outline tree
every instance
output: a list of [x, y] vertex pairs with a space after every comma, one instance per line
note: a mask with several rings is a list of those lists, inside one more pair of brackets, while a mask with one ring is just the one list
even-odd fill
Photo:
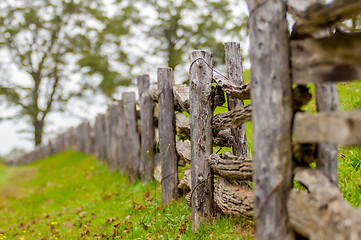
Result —
[[[63, 111], [68, 101], [73, 98], [83, 98], [100, 88], [105, 95], [110, 96], [117, 86], [130, 84], [129, 76], [113, 70], [114, 63], [118, 58], [127, 59], [127, 54], [121, 50], [122, 37], [128, 34], [130, 29], [129, 16], [136, 16], [135, 9], [128, 5], [123, 4], [122, 15], [107, 16], [104, 5], [98, 0], [3, 0], [0, 4], [0, 48], [3, 54], [10, 57], [10, 62], [27, 75], [26, 79], [17, 80], [12, 78], [4, 61], [0, 62], [3, 72], [0, 84], [0, 96], [5, 99], [8, 106], [16, 107], [17, 113], [9, 118], [25, 118], [32, 125], [35, 145], [39, 145], [42, 141], [43, 131], [48, 114], [55, 111]], [[118, 53], [115, 57], [114, 52]]]
[[157, 54], [162, 53], [167, 60], [168, 67], [174, 68], [183, 62], [187, 62], [189, 51], [193, 49], [205, 49], [213, 52], [215, 63], [224, 63], [224, 41], [241, 41], [241, 31], [246, 29], [247, 17], [235, 12], [236, 3], [230, 4], [231, 1], [223, 0], [197, 0], [199, 1], [187, 0], [170, 1], [164, 0], [144, 0], [154, 11], [156, 18], [147, 35], [155, 41], [152, 54]]

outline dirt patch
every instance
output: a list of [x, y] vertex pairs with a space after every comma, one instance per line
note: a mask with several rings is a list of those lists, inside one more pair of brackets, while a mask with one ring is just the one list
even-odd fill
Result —
[[26, 167], [28, 168], [16, 169], [18, 168], [11, 169], [10, 167], [8, 174], [10, 175], [5, 180], [0, 186], [0, 194], [1, 198], [5, 199], [8, 198], [13, 198], [18, 199], [24, 196], [26, 192], [29, 192], [29, 188], [25, 187], [25, 183], [31, 180], [35, 173], [37, 173], [38, 169], [39, 168], [31, 167]]

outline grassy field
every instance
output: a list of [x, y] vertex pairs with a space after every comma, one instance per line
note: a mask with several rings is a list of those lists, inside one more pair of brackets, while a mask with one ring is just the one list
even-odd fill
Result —
[[[191, 213], [183, 198], [166, 206], [161, 206], [161, 198], [160, 185], [156, 182], [144, 186], [139, 182], [129, 185], [125, 175], [111, 172], [97, 160], [80, 153], [69, 151], [48, 158], [26, 166], [16, 167], [6, 167], [0, 164], [0, 240], [7, 239], [18, 239], [22, 240], [33, 239], [176, 239], [254, 239], [254, 229], [253, 222], [233, 217], [216, 217], [212, 223], [201, 228], [198, 235], [191, 231]], [[357, 208], [361, 202], [361, 148], [353, 148], [340, 148], [339, 181], [341, 190], [346, 200]], [[346, 84], [338, 84], [342, 110], [361, 109], [361, 82], [354, 82]], [[314, 100], [304, 109], [311, 112], [315, 111]], [[251, 123], [247, 127], [247, 133], [251, 134]], [[249, 148], [252, 150], [252, 141]]]
[[0, 172], [0, 235], [0, 239], [27, 239], [132, 239], [252, 239], [254, 230], [252, 223], [233, 217], [218, 217], [213, 223], [203, 228], [196, 234], [191, 231], [191, 213], [183, 198], [164, 207], [161, 203], [161, 193], [159, 183], [154, 183], [144, 186], [139, 182], [129, 185], [126, 176], [111, 172], [98, 161], [81, 153], [68, 151], [26, 166], [18, 167], [1, 167]]

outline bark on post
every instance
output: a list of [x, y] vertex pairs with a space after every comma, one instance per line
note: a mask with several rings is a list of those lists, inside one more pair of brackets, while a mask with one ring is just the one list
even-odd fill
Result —
[[[225, 56], [226, 60], [227, 76], [230, 82], [241, 86], [244, 84], [243, 77], [242, 54], [241, 56], [240, 44], [235, 42], [229, 42], [225, 44]], [[232, 128], [231, 131], [234, 141], [232, 149], [234, 155], [238, 156], [242, 156], [244, 157], [248, 156], [248, 145], [247, 141], [245, 124], [242, 124], [242, 126], [238, 128]], [[243, 101], [232, 97], [227, 94], [228, 102], [228, 110], [230, 111], [240, 107], [244, 106]]]
[[137, 76], [139, 94], [141, 126], [141, 138], [140, 161], [140, 176], [143, 183], [147, 183], [149, 181], [153, 179], [153, 175], [155, 152], [155, 137], [153, 117], [154, 113], [154, 104], [152, 99], [149, 93], [149, 88], [150, 84], [149, 79], [149, 75]]
[[178, 169], [175, 140], [175, 125], [174, 102], [173, 92], [174, 76], [173, 70], [170, 68], [158, 68], [158, 77], [159, 107], [159, 118], [158, 123], [160, 142], [160, 155], [162, 167], [162, 204], [168, 204], [173, 199], [177, 199], [178, 195]]
[[192, 196], [191, 200], [192, 210], [192, 226], [195, 231], [198, 231], [201, 223], [211, 218], [213, 214], [213, 173], [206, 159], [212, 154], [212, 130], [211, 126], [213, 113], [211, 104], [212, 74], [212, 69], [208, 66], [212, 66], [213, 57], [212, 53], [204, 51], [191, 51], [190, 88], [190, 114], [191, 136], [191, 178]]
[[252, 105], [254, 160], [254, 185], [256, 225], [256, 238], [260, 240], [271, 239], [294, 239], [294, 234], [289, 225], [286, 206], [286, 201], [291, 187], [292, 179], [291, 169], [292, 165], [291, 138], [291, 128], [292, 110], [291, 87], [289, 64], [289, 50], [288, 25], [286, 19], [286, 10], [285, 1], [281, 0], [268, 1], [258, 0], [247, 0], [251, 15], [250, 18], [251, 66], [252, 85], [251, 89]]
[[134, 92], [125, 92], [122, 94], [124, 115], [123, 115], [125, 123], [126, 148], [128, 175], [129, 182], [133, 182], [139, 178], [139, 165], [140, 161], [139, 158], [140, 144], [139, 135], [137, 130], [136, 105], [136, 98]]

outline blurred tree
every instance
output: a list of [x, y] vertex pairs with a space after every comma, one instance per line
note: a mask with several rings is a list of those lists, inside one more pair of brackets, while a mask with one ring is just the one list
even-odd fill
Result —
[[154, 40], [153, 50], [152, 54], [156, 54], [163, 53], [167, 60], [168, 67], [174, 68], [188, 59], [189, 50], [198, 49], [204, 49], [213, 52], [215, 64], [224, 62], [224, 41], [241, 41], [246, 34], [246, 29], [248, 16], [240, 14], [240, 12], [236, 10], [239, 4], [237, 1], [221, 0], [177, 0], [173, 1], [163, 0], [144, 0], [149, 8], [155, 12], [156, 19], [150, 28], [148, 35]]
[[[25, 118], [32, 125], [35, 145], [41, 144], [44, 126], [48, 113], [56, 111], [64, 111], [67, 102], [71, 99], [77, 97], [84, 98], [100, 88], [107, 96], [111, 96], [117, 86], [130, 84], [130, 78], [125, 73], [129, 66], [125, 66], [121, 73], [114, 70], [113, 63], [121, 58], [125, 63], [128, 56], [121, 48], [123, 36], [129, 35], [130, 26], [138, 21], [136, 11], [131, 5], [123, 4], [118, 14], [112, 14], [110, 18], [106, 13], [106, 8], [100, 0], [1, 0], [0, 5], [0, 49], [6, 57], [0, 60], [0, 65], [2, 72], [0, 79], [0, 97], [6, 99], [7, 106], [16, 106], [17, 112], [12, 118]], [[24, 79], [13, 79], [6, 64], [5, 59], [27, 75]], [[117, 56], [113, 57], [116, 51]]]

